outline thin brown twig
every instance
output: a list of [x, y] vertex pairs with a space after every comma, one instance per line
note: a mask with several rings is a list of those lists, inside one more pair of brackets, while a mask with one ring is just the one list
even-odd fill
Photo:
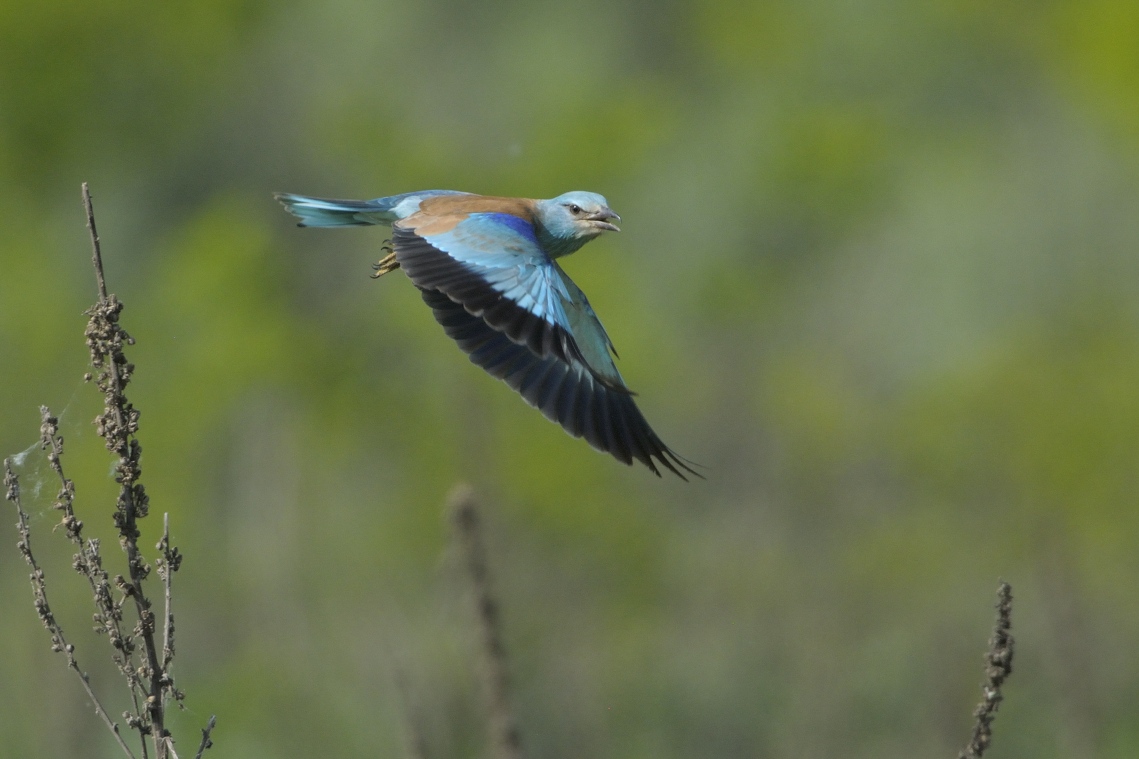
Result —
[[[172, 598], [171, 585], [173, 568], [164, 556], [159, 569], [164, 586], [164, 614], [162, 656], [163, 668], [168, 667], [173, 659], [174, 652], [173, 648], [174, 642], [174, 622], [172, 608]], [[158, 547], [166, 554], [169, 550], [169, 514], [164, 512], [164, 533]]]
[[10, 460], [5, 458], [4, 465], [5, 469], [4, 482], [6, 500], [13, 503], [17, 511], [20, 540], [17, 544], [18, 549], [32, 571], [30, 577], [35, 600], [34, 604], [38, 617], [50, 634], [53, 652], [65, 653], [68, 668], [76, 673], [97, 714], [114, 736], [119, 746], [130, 759], [135, 759], [135, 755], [126, 744], [116, 723], [112, 720], [91, 687], [88, 676], [80, 667], [74, 655], [74, 646], [67, 641], [63, 631], [51, 610], [47, 597], [46, 578], [32, 551], [27, 514], [22, 508], [18, 478], [11, 469]]
[[175, 687], [170, 671], [175, 655], [175, 624], [172, 599], [172, 576], [181, 566], [182, 556], [178, 548], [170, 543], [169, 514], [164, 512], [164, 528], [163, 535], [156, 547], [161, 553], [155, 563], [164, 587], [164, 611], [162, 653], [162, 678], [163, 686], [161, 697], [164, 711], [167, 697], [172, 697], [181, 708], [184, 697], [184, 693]]
[[459, 485], [453, 490], [448, 499], [450, 515], [457, 541], [461, 549], [475, 602], [482, 649], [482, 669], [483, 688], [488, 710], [488, 728], [496, 756], [500, 759], [522, 759], [521, 737], [511, 704], [507, 659], [500, 629], [501, 625], [498, 605], [491, 591], [490, 575], [485, 546], [483, 540], [477, 502], [472, 489], [465, 485]]
[[164, 529], [162, 538], [156, 546], [162, 555], [156, 562], [157, 568], [164, 585], [164, 614], [162, 656], [163, 667], [168, 668], [173, 661], [175, 650], [175, 631], [172, 601], [172, 574], [180, 568], [182, 557], [178, 549], [170, 543], [169, 520], [169, 513], [164, 513]]
[[211, 734], [216, 725], [216, 715], [211, 715], [206, 727], [202, 729], [202, 737], [201, 742], [195, 756], [195, 759], [201, 759], [205, 751], [213, 746], [212, 741]]
[[100, 300], [107, 300], [107, 293], [101, 255], [100, 239], [97, 232], [92, 202], [88, 184], [83, 181], [82, 186], [82, 193], [87, 219], [87, 223], [93, 247], [93, 265], [95, 270]]
[[985, 681], [982, 685], [982, 699], [974, 712], [975, 722], [970, 742], [964, 750], [959, 753], [958, 759], [981, 759], [992, 741], [992, 725], [1003, 696], [1000, 689], [1005, 680], [1011, 675], [1014, 650], [1014, 639], [1010, 632], [1011, 626], [1012, 596], [1011, 586], [1002, 580], [998, 589], [997, 616], [993, 632], [985, 658]]

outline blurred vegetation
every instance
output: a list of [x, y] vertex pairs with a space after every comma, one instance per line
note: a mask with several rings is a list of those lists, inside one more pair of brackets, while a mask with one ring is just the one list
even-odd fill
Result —
[[[15, 454], [36, 440], [40, 402], [61, 413], [82, 519], [112, 547], [110, 464], [88, 424], [99, 408], [94, 388], [84, 386], [83, 311], [94, 299], [78, 185], [92, 183], [110, 286], [127, 305], [123, 324], [138, 340], [132, 399], [142, 411], [143, 481], [187, 558], [178, 577], [179, 685], [189, 693], [181, 736], [218, 713], [215, 757], [400, 756], [404, 719], [392, 672], [405, 671], [435, 757], [479, 756], [484, 741], [467, 618], [447, 551], [441, 501], [457, 479], [472, 480], [488, 503], [492, 546], [527, 748], [539, 757], [950, 757], [967, 740], [997, 577], [1016, 588], [1017, 661], [990, 757], [1134, 757], [1139, 750], [1139, 475], [1139, 6], [1126, 0], [783, 2], [492, 3], [211, 0], [138, 3], [7, 0], [0, 12], [0, 450]], [[611, 331], [646, 415], [670, 446], [709, 467], [709, 481], [685, 486], [622, 467], [567, 436], [463, 358], [404, 280], [368, 280], [384, 232], [297, 230], [271, 199], [272, 190], [361, 198], [435, 187], [542, 198], [575, 188], [603, 192], [625, 220], [621, 234], [590, 245], [567, 263]], [[0, 543], [0, 744], [11, 757], [115, 756], [115, 748], [37, 626], [14, 529]], [[21, 471], [57, 613], [79, 645], [94, 645], [83, 586], [67, 570], [65, 541], [46, 539], [54, 518], [44, 460], [29, 454]], [[110, 664], [94, 678], [116, 699]]]

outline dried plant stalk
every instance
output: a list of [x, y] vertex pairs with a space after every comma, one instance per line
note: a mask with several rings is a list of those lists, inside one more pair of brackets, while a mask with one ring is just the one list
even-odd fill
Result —
[[[83, 183], [83, 200], [93, 247], [92, 259], [98, 288], [98, 301], [86, 312], [89, 318], [85, 333], [93, 370], [84, 379], [93, 380], [104, 397], [104, 410], [95, 418], [96, 431], [117, 458], [114, 475], [120, 489], [113, 518], [127, 562], [127, 577], [106, 571], [98, 540], [83, 538], [83, 523], [74, 513], [75, 485], [63, 470], [64, 442], [57, 419], [46, 406], [41, 408], [41, 445], [61, 485], [53, 508], [62, 512], [60, 525], [66, 537], [78, 548], [71, 566], [88, 581], [95, 607], [94, 624], [96, 633], [107, 636], [115, 663], [130, 690], [133, 709], [123, 713], [124, 722], [139, 735], [142, 759], [149, 759], [149, 744], [158, 759], [177, 759], [172, 738], [165, 725], [167, 705], [171, 699], [180, 704], [184, 696], [175, 688], [171, 670], [175, 651], [171, 577], [180, 567], [182, 556], [170, 542], [168, 514], [158, 548], [160, 555], [154, 563], [163, 582], [164, 603], [160, 648], [156, 615], [143, 585], [151, 570], [138, 545], [138, 520], [147, 517], [149, 500], [140, 478], [139, 414], [124, 393], [134, 371], [123, 350], [134, 342], [118, 321], [124, 305], [107, 290], [89, 187]], [[36, 613], [51, 635], [52, 650], [65, 653], [69, 667], [78, 674], [100, 717], [129, 759], [136, 758], [92, 690], [47, 602], [46, 579], [32, 552], [27, 517], [19, 501], [19, 481], [6, 460], [4, 481], [7, 499], [15, 504], [19, 519], [19, 550], [31, 568]], [[215, 721], [212, 717], [198, 749], [198, 759], [212, 743], [210, 737]], [[135, 621], [132, 627], [125, 620], [125, 608], [133, 609]]]
[[119, 542], [127, 557], [128, 577], [116, 576], [115, 582], [124, 597], [132, 600], [138, 619], [131, 636], [141, 643], [142, 662], [136, 671], [143, 684], [145, 709], [134, 713], [135, 727], [143, 735], [152, 735], [157, 759], [167, 759], [167, 734], [165, 727], [165, 706], [168, 696], [177, 695], [155, 639], [156, 619], [143, 585], [151, 570], [138, 547], [138, 520], [148, 515], [149, 500], [143, 485], [139, 483], [141, 446], [137, 439], [139, 413], [124, 394], [136, 367], [125, 359], [124, 346], [133, 344], [133, 340], [118, 322], [124, 305], [112, 294], [108, 294], [102, 265], [101, 250], [90, 193], [84, 183], [83, 198], [92, 245], [92, 255], [98, 287], [98, 300], [87, 312], [89, 319], [85, 334], [96, 386], [104, 395], [104, 410], [95, 420], [97, 434], [104, 439], [106, 448], [116, 455], [115, 479], [120, 488], [113, 520], [119, 532]]
[[982, 699], [974, 713], [975, 722], [970, 742], [964, 750], [959, 753], [959, 759], [981, 759], [992, 741], [992, 725], [1003, 696], [1000, 689], [1005, 680], [1011, 675], [1014, 650], [1014, 640], [1011, 634], [1012, 590], [1008, 583], [1001, 581], [998, 591], [997, 616], [993, 632], [985, 658], [985, 681], [982, 685]]
[[[60, 524], [65, 534], [78, 548], [72, 559], [72, 568], [88, 580], [95, 608], [93, 617], [95, 633], [106, 636], [112, 648], [112, 658], [128, 686], [133, 704], [133, 712], [124, 714], [128, 725], [135, 729], [148, 693], [139, 677], [134, 634], [124, 628], [123, 608], [126, 596], [122, 593], [116, 601], [109, 574], [104, 567], [98, 539], [83, 540], [83, 522], [76, 517], [73, 506], [75, 491], [74, 482], [64, 474], [63, 463], [64, 439], [59, 433], [58, 420], [45, 405], [41, 410], [40, 447], [47, 451], [49, 465], [60, 480], [61, 487], [53, 508], [63, 512]], [[144, 733], [140, 733], [142, 756], [148, 756]], [[121, 577], [115, 577], [116, 586], [122, 586]]]
[[484, 694], [487, 703], [489, 736], [497, 759], [522, 759], [521, 737], [511, 705], [509, 676], [506, 653], [502, 638], [499, 606], [491, 590], [490, 575], [485, 545], [483, 540], [477, 502], [472, 489], [461, 484], [453, 490], [448, 500], [451, 520], [475, 601], [482, 653], [481, 671]]
[[38, 617], [51, 636], [51, 651], [65, 654], [68, 668], [77, 674], [98, 715], [114, 736], [122, 751], [131, 759], [136, 758], [123, 739], [118, 726], [110, 717], [91, 687], [88, 675], [81, 669], [74, 654], [74, 646], [68, 642], [61, 627], [52, 612], [48, 601], [45, 575], [34, 556], [32, 549], [28, 517], [21, 504], [19, 482], [11, 467], [10, 459], [4, 459], [5, 470], [4, 483], [6, 500], [12, 502], [17, 510], [18, 520], [17, 526], [20, 537], [17, 548], [32, 571], [30, 576], [34, 597], [34, 606]]

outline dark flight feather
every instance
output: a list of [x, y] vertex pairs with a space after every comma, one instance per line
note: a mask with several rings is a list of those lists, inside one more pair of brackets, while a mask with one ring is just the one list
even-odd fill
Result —
[[592, 447], [612, 455], [627, 465], [637, 459], [659, 476], [659, 464], [686, 480], [685, 473], [702, 477], [679, 456], [664, 444], [647, 423], [630, 394], [618, 391], [598, 381], [583, 364], [568, 361], [552, 352], [543, 356], [512, 340], [443, 292], [419, 286], [423, 300], [431, 307], [437, 321], [473, 362], [495, 377], [503, 380], [549, 419], [559, 424], [573, 437], [583, 437]]

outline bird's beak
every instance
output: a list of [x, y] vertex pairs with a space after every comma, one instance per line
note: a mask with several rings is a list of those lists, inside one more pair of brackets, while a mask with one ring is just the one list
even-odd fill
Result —
[[612, 220], [620, 221], [620, 216], [607, 207], [603, 207], [602, 209], [585, 217], [588, 220], [594, 222], [593, 226], [598, 229], [619, 232], [620, 230], [617, 226], [609, 222]]

